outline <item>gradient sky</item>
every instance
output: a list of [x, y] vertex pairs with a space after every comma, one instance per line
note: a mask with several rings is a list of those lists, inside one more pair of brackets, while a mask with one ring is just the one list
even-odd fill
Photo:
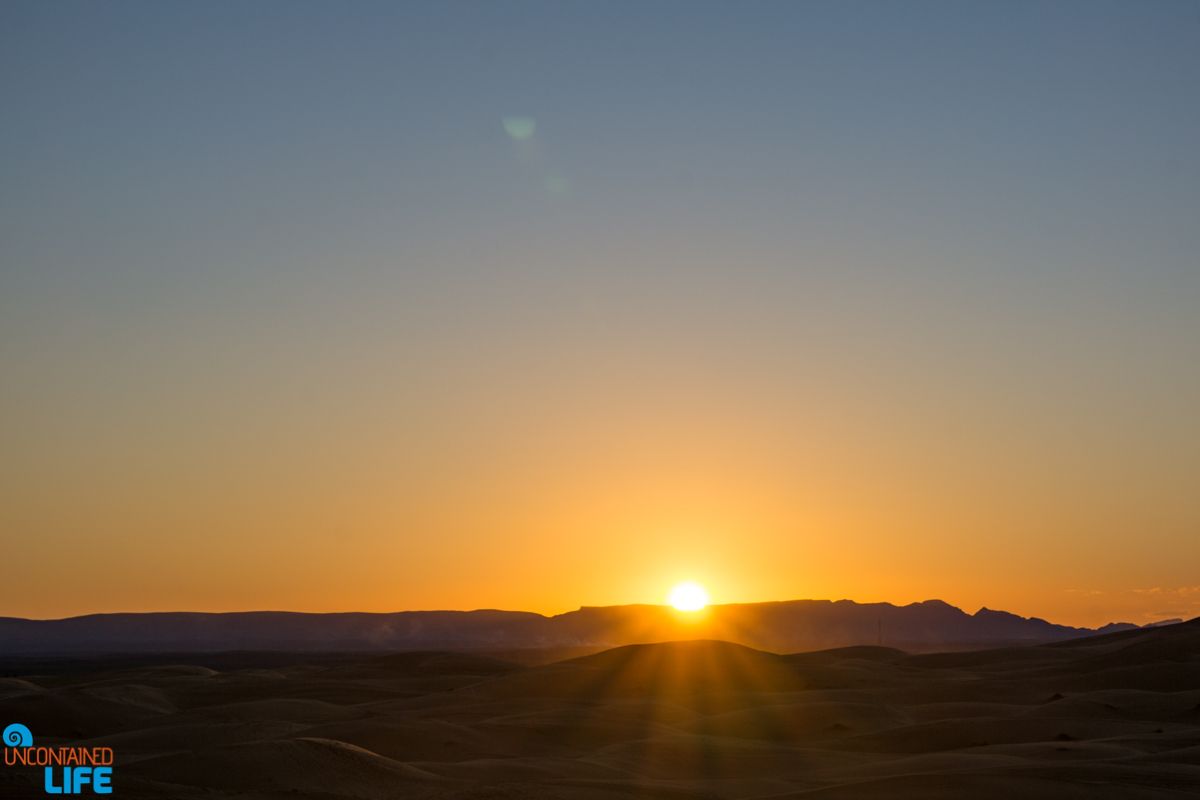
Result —
[[[1086, 625], [1200, 615], [1200, 4], [1032, 3], [3, 3], [0, 15], [0, 616], [56, 617], [104, 611], [285, 609], [307, 611], [503, 608], [555, 613], [583, 606], [661, 601], [674, 581], [698, 579], [718, 602], [821, 598], [904, 603], [933, 598]], [[527, 139], [506, 132], [506, 116], [536, 121]]]

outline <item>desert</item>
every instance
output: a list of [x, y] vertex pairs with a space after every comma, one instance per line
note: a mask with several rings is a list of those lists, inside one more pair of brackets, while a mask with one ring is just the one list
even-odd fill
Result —
[[[911, 655], [894, 648], [864, 645], [782, 655], [723, 641], [697, 640], [619, 646], [579, 657], [529, 666], [476, 653], [421, 651], [362, 657], [351, 653], [191, 654], [191, 662], [86, 672], [87, 661], [76, 661], [69, 673], [0, 678], [0, 719], [23, 721], [42, 747], [110, 748], [115, 754], [113, 793], [128, 797], [333, 798], [720, 798], [1170, 798], [1200, 793], [1200, 619], [1187, 622], [1022, 647]], [[5, 797], [44, 797], [42, 768], [5, 766], [0, 786]]]
[[1196, 0], [700, 0], [0, 0], [0, 746], [0, 800], [73, 796], [185, 800], [1200, 800], [1200, 3]]

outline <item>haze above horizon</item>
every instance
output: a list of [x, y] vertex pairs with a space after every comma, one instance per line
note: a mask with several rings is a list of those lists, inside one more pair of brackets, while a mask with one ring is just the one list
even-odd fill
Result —
[[701, 583], [714, 604], [825, 596], [902, 604], [934, 597], [1079, 627], [1200, 615], [1200, 224], [1199, 5], [1186, 3], [827, 4], [587, 3], [316, 4], [259, 2], [155, 5], [7, 3], [0, 13], [0, 616], [61, 617], [107, 611], [202, 610], [384, 611], [399, 608], [518, 608], [553, 614], [581, 605], [660, 604], [681, 581]]

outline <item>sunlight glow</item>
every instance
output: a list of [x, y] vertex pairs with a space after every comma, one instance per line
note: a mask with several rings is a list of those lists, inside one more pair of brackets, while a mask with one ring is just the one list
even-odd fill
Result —
[[703, 609], [709, 604], [709, 597], [705, 588], [696, 582], [688, 581], [677, 585], [670, 591], [667, 602], [677, 610], [685, 612], [695, 612]]

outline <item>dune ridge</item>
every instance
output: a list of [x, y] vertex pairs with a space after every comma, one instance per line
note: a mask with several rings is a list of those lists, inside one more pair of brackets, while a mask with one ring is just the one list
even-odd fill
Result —
[[[215, 670], [184, 664], [82, 674], [26, 675], [0, 680], [0, 719], [26, 723], [39, 746], [111, 747], [117, 755], [112, 786], [120, 795], [136, 797], [333, 798], [709, 798], [1166, 798], [1200, 794], [1200, 620], [1021, 648], [914, 655], [895, 648], [865, 646], [780, 655], [717, 639], [630, 645], [535, 667], [469, 653], [405, 652], [326, 665], [306, 664], [301, 654], [291, 666]], [[0, 793], [7, 797], [43, 797], [40, 770], [8, 766], [0, 774]]]

